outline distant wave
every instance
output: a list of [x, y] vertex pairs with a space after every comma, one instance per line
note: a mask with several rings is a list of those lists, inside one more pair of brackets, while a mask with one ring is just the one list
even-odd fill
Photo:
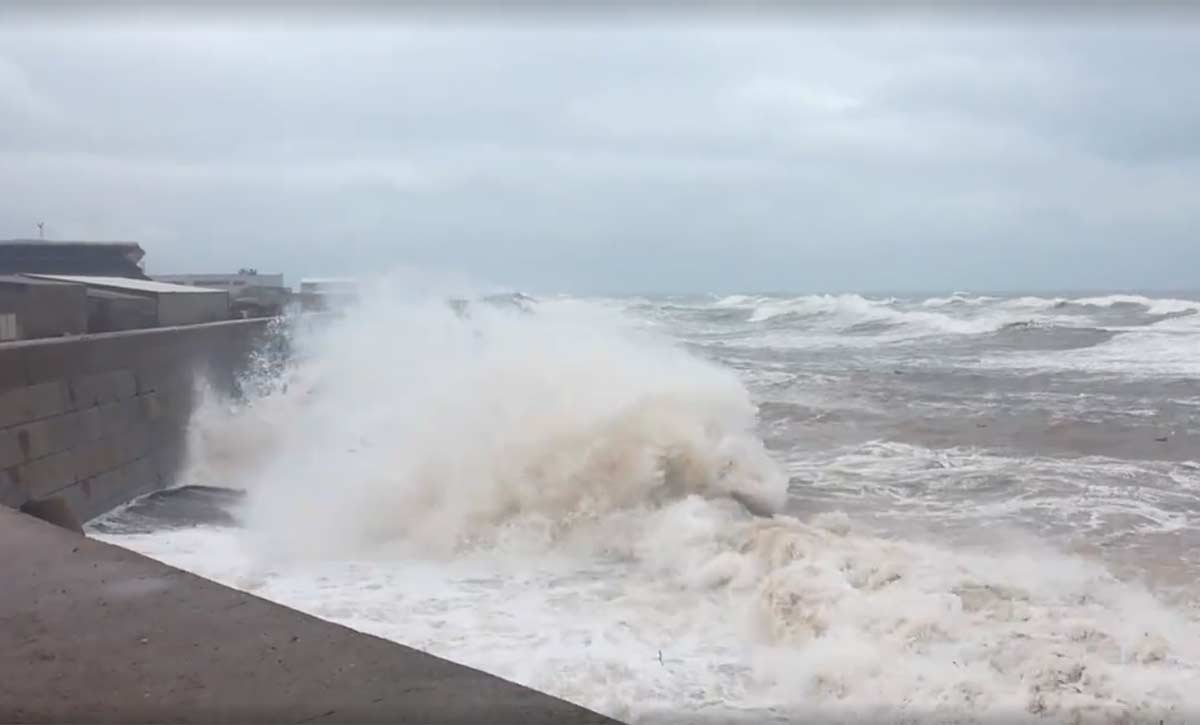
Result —
[[997, 306], [1006, 309], [1018, 309], [1038, 311], [1055, 309], [1060, 307], [1069, 301], [1064, 298], [1047, 298], [1032, 296], [1021, 296], [1023, 297], [1005, 298], [997, 301]]
[[1117, 305], [1134, 305], [1143, 307], [1151, 314], [1169, 314], [1183, 312], [1190, 310], [1200, 310], [1200, 301], [1169, 298], [1150, 298], [1139, 295], [1117, 295], [1092, 297], [1070, 300], [1068, 304], [1083, 306], [1102, 307], [1111, 307]]
[[1200, 301], [1170, 298], [1151, 298], [1139, 295], [1113, 294], [1115, 295], [1075, 298], [1048, 298], [1029, 296], [1005, 299], [998, 304], [1009, 309], [1052, 310], [1108, 309], [1117, 306], [1141, 307], [1148, 314], [1156, 315], [1180, 313], [1192, 310], [1200, 310]]
[[[800, 325], [817, 331], [850, 335], [892, 335], [904, 337], [936, 335], [982, 335], [1018, 329], [1120, 329], [1125, 327], [1151, 325], [1167, 319], [1200, 313], [1200, 301], [1119, 294], [1079, 298], [1027, 296], [1007, 298], [956, 292], [949, 296], [914, 300], [866, 297], [856, 294], [805, 295], [792, 297], [741, 295], [726, 296], [706, 306], [709, 311], [721, 310], [726, 321], [740, 313], [745, 323], [780, 329]], [[1120, 307], [1129, 307], [1128, 319], [1121, 319]]]
[[740, 307], [749, 304], [753, 304], [755, 300], [761, 300], [766, 298], [747, 295], [730, 295], [722, 298], [712, 305], [716, 307]]
[[934, 297], [926, 299], [921, 303], [923, 307], [927, 307], [968, 306], [977, 306], [996, 301], [1001, 298], [989, 296], [977, 296], [962, 292], [955, 292], [947, 297]]
[[944, 335], [968, 335], [994, 332], [1007, 324], [1025, 319], [1002, 313], [964, 317], [921, 306], [914, 308], [895, 298], [869, 298], [855, 294], [811, 295], [786, 298], [737, 295], [724, 298], [715, 303], [714, 307], [725, 310], [738, 308], [746, 312], [746, 322], [770, 326], [788, 325], [799, 322], [805, 322], [826, 331], [855, 335], [880, 334], [890, 333], [905, 336]]

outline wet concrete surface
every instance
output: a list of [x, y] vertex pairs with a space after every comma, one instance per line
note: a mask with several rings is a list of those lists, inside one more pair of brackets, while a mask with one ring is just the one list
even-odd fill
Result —
[[126, 550], [82, 536], [0, 506], [0, 550], [4, 551], [0, 592], [0, 722], [234, 722], [615, 723], [585, 709], [473, 669], [336, 625], [209, 581]]

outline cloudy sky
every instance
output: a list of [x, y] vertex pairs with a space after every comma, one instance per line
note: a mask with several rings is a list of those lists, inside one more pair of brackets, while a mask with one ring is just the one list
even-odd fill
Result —
[[638, 292], [996, 290], [1200, 288], [1200, 17], [939, 18], [712, 15], [513, 17], [301, 16], [70, 15], [11, 14], [0, 27], [0, 238], [34, 236], [40, 220], [52, 239], [136, 239], [146, 248], [149, 273], [228, 271], [245, 265], [298, 277], [376, 271], [398, 266], [457, 270], [475, 279], [533, 291]]

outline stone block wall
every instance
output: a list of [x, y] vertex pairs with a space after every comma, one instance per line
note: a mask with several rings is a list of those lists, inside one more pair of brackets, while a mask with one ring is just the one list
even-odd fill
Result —
[[61, 497], [81, 522], [146, 492], [173, 484], [186, 455], [187, 427], [195, 402], [196, 384], [201, 377], [220, 389], [232, 390], [236, 376], [267, 329], [268, 319], [252, 319], [207, 324], [13, 342], [0, 344], [0, 503], [14, 507]]

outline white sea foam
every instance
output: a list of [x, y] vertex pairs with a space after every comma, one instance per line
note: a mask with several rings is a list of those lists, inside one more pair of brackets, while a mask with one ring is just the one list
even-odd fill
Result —
[[[1111, 308], [1117, 305], [1125, 305], [1141, 307], [1149, 314], [1158, 315], [1179, 313], [1191, 310], [1200, 310], [1200, 301], [1170, 298], [1154, 298], [1141, 295], [1121, 294], [1072, 298], [1027, 296], [1007, 298], [973, 298], [971, 304], [994, 303], [1000, 307], [1017, 310], [1028, 310], [1045, 311], [1069, 307]], [[926, 301], [940, 307], [948, 301], [953, 301], [957, 298], [944, 298]]]
[[1183, 312], [1191, 310], [1200, 310], [1200, 301], [1168, 298], [1151, 298], [1139, 295], [1132, 295], [1118, 294], [1096, 297], [1090, 297], [1071, 300], [1072, 304], [1102, 307], [1111, 307], [1118, 304], [1137, 305], [1145, 308], [1151, 314], [1169, 314]]
[[835, 332], [851, 330], [857, 326], [875, 324], [891, 328], [900, 335], [971, 334], [996, 330], [1009, 320], [964, 318], [927, 310], [898, 308], [896, 298], [869, 298], [854, 294], [812, 295], [789, 298], [727, 298], [719, 303], [722, 307], [745, 307], [751, 311], [747, 321], [762, 323], [789, 315], [807, 319], [818, 328]]
[[914, 721], [1027, 717], [1086, 722], [1182, 720], [1200, 710], [1200, 627], [1138, 586], [1118, 581], [1098, 565], [1036, 547], [952, 548], [872, 535], [845, 515], [755, 517], [735, 497], [761, 512], [784, 506], [788, 479], [755, 436], [755, 408], [736, 376], [615, 319], [613, 311], [573, 302], [541, 304], [533, 316], [476, 306], [464, 320], [440, 302], [413, 302], [382, 294], [319, 337], [283, 392], [238, 411], [215, 407], [198, 420], [194, 475], [210, 483], [222, 478], [249, 489], [244, 531], [198, 528], [114, 537], [122, 544], [304, 610], [474, 665], [620, 717], [641, 721], [812, 715]]
[[1200, 377], [1200, 329], [1197, 318], [1187, 317], [1165, 320], [1146, 327], [1129, 329], [1107, 341], [1087, 348], [1049, 352], [1032, 352], [1026, 351], [983, 356], [980, 365], [1001, 369], [1037, 369], [1053, 371], [1077, 371], [1126, 377], [1131, 379], [1161, 377]]
[[[757, 327], [745, 332], [747, 342], [766, 347], [811, 349], [831, 347], [867, 348], [899, 342], [984, 335], [1019, 326], [1026, 328], [1096, 328], [1116, 331], [1163, 332], [1182, 327], [1192, 332], [1200, 318], [1200, 301], [1124, 294], [1079, 298], [1030, 296], [1002, 298], [957, 292], [949, 296], [914, 300], [868, 297], [856, 294], [804, 295], [795, 297], [732, 295], [711, 303], [714, 308], [746, 310], [746, 322]], [[1046, 356], [1039, 353], [988, 357], [989, 365], [1012, 358], [1013, 367], [1037, 367]], [[1171, 350], [1165, 351], [1169, 359], [1157, 369], [1164, 372], [1190, 371], [1185, 360], [1176, 361]], [[1157, 352], [1173, 345], [1158, 338], [1148, 342], [1149, 351]], [[1088, 365], [1125, 369], [1126, 363], [1120, 360], [1108, 363], [1101, 360]], [[1170, 315], [1179, 317], [1155, 322], [1144, 315]], [[1058, 368], [1075, 364], [1069, 355], [1060, 358]], [[1118, 350], [1133, 340], [1124, 340], [1110, 345]], [[1113, 310], [1118, 306], [1133, 307], [1132, 311]]]
[[927, 299], [918, 303], [891, 298], [873, 298], [855, 294], [809, 295], [794, 297], [760, 297], [736, 295], [721, 299], [713, 305], [722, 309], [746, 309], [748, 322], [761, 324], [792, 317], [806, 332], [805, 343], [812, 343], [814, 334], [831, 335], [825, 341], [853, 345], [846, 332], [857, 336], [866, 329], [868, 340], [883, 342], [934, 336], [954, 336], [987, 334], [1018, 323], [1077, 326], [1091, 324], [1086, 316], [1061, 319], [1048, 314], [1059, 301], [1041, 298], [1023, 298], [1004, 300], [992, 297], [972, 296], [959, 293], [951, 297]]
[[122, 543], [285, 604], [478, 667], [637, 723], [751, 712], [745, 721], [760, 721], [768, 711], [800, 718], [817, 714], [913, 722], [1044, 716], [1051, 721], [1106, 722], [1182, 721], [1200, 705], [1194, 685], [1200, 659], [1197, 625], [1139, 588], [1119, 582], [1095, 565], [1036, 548], [994, 552], [949, 549], [857, 534], [851, 521], [835, 514], [806, 523], [788, 517], [755, 520], [733, 506], [691, 496], [659, 508], [635, 507], [589, 521], [564, 538], [550, 537], [532, 520], [509, 523], [507, 536], [446, 561], [376, 555], [284, 565], [254, 560], [230, 533], [200, 529], [117, 539]]
[[[615, 321], [610, 313], [571, 303], [542, 305], [534, 316], [479, 305], [465, 321], [440, 302], [409, 304], [386, 298], [367, 305], [325, 335], [312, 395], [304, 395], [303, 411], [275, 426], [271, 455], [251, 486], [247, 520], [265, 544], [296, 552], [353, 549], [383, 543], [411, 546], [423, 553], [451, 551], [519, 515], [541, 515], [564, 524], [656, 498], [674, 499], [692, 493], [713, 497], [736, 495], [756, 507], [776, 510], [784, 501], [786, 480], [753, 433], [756, 410], [736, 376]], [[324, 531], [320, 541], [295, 533], [311, 527]]]
[[920, 303], [924, 307], [941, 307], [961, 305], [976, 306], [987, 304], [1000, 299], [992, 296], [980, 295], [973, 295], [963, 292], [956, 292], [947, 297], [932, 297], [924, 300]]

